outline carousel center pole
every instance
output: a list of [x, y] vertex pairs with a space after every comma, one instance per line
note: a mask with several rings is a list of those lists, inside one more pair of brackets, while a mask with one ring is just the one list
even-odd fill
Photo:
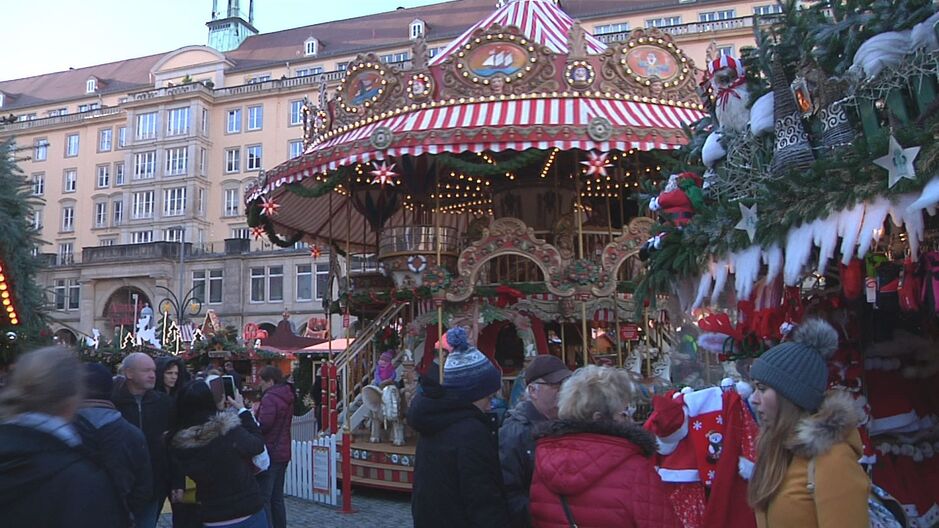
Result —
[[[324, 416], [324, 429], [331, 434], [337, 433], [334, 423], [336, 403], [335, 384], [335, 369], [334, 356], [332, 348], [332, 341], [331, 296], [330, 292], [323, 292], [327, 300], [326, 306], [327, 324], [327, 360], [321, 370], [321, 378], [323, 382], [327, 397], [321, 402], [325, 406], [323, 414]], [[333, 190], [329, 190], [328, 209], [329, 213], [328, 224], [328, 234], [331, 245], [332, 242], [332, 212]], [[333, 257], [331, 254], [330, 258], [331, 262]], [[328, 283], [326, 288], [329, 289]]]
[[[615, 285], [617, 284], [617, 277], [614, 270], [610, 271], [614, 273], [611, 279], [614, 284], [614, 288], [611, 297], [616, 336], [616, 341], [617, 364], [618, 368], [623, 368], [622, 342], [621, 344], [620, 326], [617, 297], [617, 289]], [[614, 239], [612, 228], [611, 209], [612, 205], [611, 200], [611, 194], [608, 189], [606, 198], [607, 204], [608, 233], [610, 240], [611, 244]]]
[[[441, 219], [440, 200], [440, 167], [436, 167], [436, 209], [434, 214], [435, 224], [436, 254], [436, 266], [442, 267], [441, 257], [442, 251], [442, 240], [440, 234], [440, 223]], [[442, 309], [443, 303], [443, 299], [435, 299], [435, 304], [437, 304], [437, 317], [438, 335], [437, 346], [439, 382], [442, 386], [444, 380], [443, 333]]]
[[[344, 371], [343, 380], [343, 398], [346, 417], [344, 421], [342, 449], [342, 513], [353, 513], [351, 499], [352, 495], [351, 488], [352, 471], [351, 462], [352, 456], [351, 413], [349, 412], [351, 404], [351, 391], [349, 371], [353, 364], [352, 358], [348, 358]], [[344, 320], [348, 320], [350, 312], [351, 298], [350, 266], [351, 260], [350, 254], [351, 246], [351, 201], [347, 205], [346, 253], [347, 263], [345, 272], [346, 276], [346, 295], [347, 299]], [[346, 333], [346, 350], [348, 350], [349, 336], [349, 330], [347, 326]], [[351, 200], [351, 188], [348, 200]], [[366, 238], [363, 237], [363, 245]]]
[[[576, 168], [574, 173], [575, 177], [576, 213], [578, 229], [578, 253], [580, 260], [584, 259], [583, 209], [581, 198], [581, 192], [579, 170]], [[586, 306], [586, 297], [581, 302], [581, 313], [582, 333], [583, 351], [582, 355], [583, 361], [583, 366], [587, 366], [589, 359], [588, 344], [589, 344], [587, 323]], [[575, 168], [579, 165], [575, 163]]]

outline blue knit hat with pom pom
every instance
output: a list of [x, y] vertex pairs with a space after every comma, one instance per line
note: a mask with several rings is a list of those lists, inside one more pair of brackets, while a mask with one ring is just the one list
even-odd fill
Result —
[[493, 394], [501, 388], [502, 379], [501, 372], [483, 353], [469, 343], [467, 332], [463, 327], [455, 327], [447, 331], [446, 336], [447, 342], [451, 349], [444, 366], [444, 380], [443, 387], [451, 397], [465, 401], [473, 402]]
[[827, 388], [828, 372], [826, 361], [838, 347], [838, 335], [836, 330], [828, 323], [820, 319], [808, 319], [793, 331], [791, 339], [773, 347], [754, 361], [750, 371], [751, 378], [768, 386], [801, 408], [814, 413], [822, 403]]

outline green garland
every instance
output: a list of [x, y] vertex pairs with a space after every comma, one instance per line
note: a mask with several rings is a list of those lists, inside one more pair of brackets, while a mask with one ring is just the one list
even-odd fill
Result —
[[495, 164], [491, 164], [480, 158], [480, 162], [472, 162], [447, 154], [439, 154], [434, 158], [444, 167], [451, 169], [468, 176], [489, 177], [516, 171], [537, 162], [543, 162], [548, 156], [547, 152], [537, 149], [530, 149], [514, 155], [511, 159], [500, 161]]

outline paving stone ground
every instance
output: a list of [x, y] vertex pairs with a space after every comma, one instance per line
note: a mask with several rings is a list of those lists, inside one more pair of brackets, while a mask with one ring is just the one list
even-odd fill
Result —
[[[340, 509], [321, 505], [292, 497], [285, 498], [289, 528], [384, 528], [408, 528], [414, 525], [410, 510], [410, 494], [361, 488], [353, 490], [352, 506], [356, 513], [342, 514]], [[172, 528], [171, 515], [163, 514], [157, 528]]]

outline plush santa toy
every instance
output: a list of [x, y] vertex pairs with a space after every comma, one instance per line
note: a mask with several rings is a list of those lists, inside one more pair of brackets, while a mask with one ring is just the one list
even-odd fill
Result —
[[681, 227], [689, 223], [694, 214], [695, 210], [703, 207], [703, 195], [701, 189], [702, 179], [697, 174], [690, 172], [684, 172], [670, 176], [663, 192], [651, 200], [649, 206], [651, 211], [660, 212], [666, 220], [674, 225]]
[[742, 61], [735, 57], [722, 53], [719, 57], [708, 63], [708, 72], [712, 89], [716, 99], [715, 106], [715, 113], [723, 131], [728, 132], [742, 133], [746, 131], [749, 123], [750, 113], [748, 108], [749, 94], [746, 84], [745, 70]]

